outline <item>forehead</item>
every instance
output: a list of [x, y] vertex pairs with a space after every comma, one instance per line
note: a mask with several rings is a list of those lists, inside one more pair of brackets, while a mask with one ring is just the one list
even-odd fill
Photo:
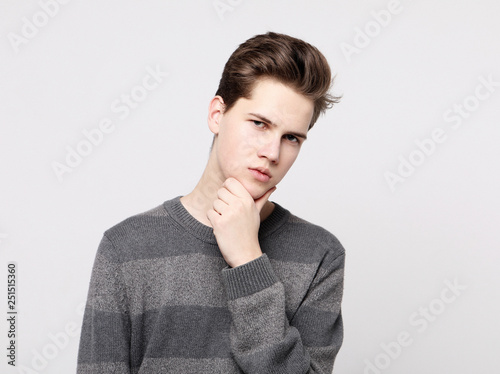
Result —
[[276, 125], [291, 129], [307, 132], [310, 123], [312, 119], [314, 105], [312, 100], [299, 93], [293, 88], [276, 80], [267, 78], [257, 80], [254, 86], [249, 99], [242, 98], [237, 101], [238, 110], [243, 112], [243, 114], [253, 113], [257, 113], [272, 121]]

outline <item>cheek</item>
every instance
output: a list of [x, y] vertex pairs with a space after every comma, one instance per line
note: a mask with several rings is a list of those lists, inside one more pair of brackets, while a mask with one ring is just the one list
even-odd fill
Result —
[[289, 170], [291, 168], [298, 156], [300, 149], [299, 147], [294, 147], [292, 148], [286, 149], [282, 154], [282, 165], [285, 170], [285, 172]]
[[263, 133], [259, 132], [259, 130], [252, 128], [249, 126], [243, 130], [247, 130], [246, 131], [242, 131], [243, 145], [244, 147], [253, 149], [261, 147], [265, 145], [266, 143], [266, 138]]
[[225, 132], [219, 140], [221, 140], [220, 145], [218, 148], [219, 156], [219, 161], [223, 170], [227, 176], [236, 176], [243, 167], [250, 166], [246, 164], [251, 160], [251, 156], [254, 148], [252, 145], [251, 140], [240, 131]]
[[294, 151], [292, 152], [283, 152], [281, 153], [280, 162], [278, 167], [275, 172], [274, 176], [276, 177], [273, 183], [275, 185], [276, 185], [281, 182], [288, 172], [294, 163], [297, 157], [298, 153], [298, 152]]

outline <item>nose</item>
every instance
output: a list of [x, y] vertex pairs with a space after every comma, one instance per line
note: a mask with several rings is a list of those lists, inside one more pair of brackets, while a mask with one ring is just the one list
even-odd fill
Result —
[[279, 162], [281, 139], [280, 137], [274, 137], [271, 139], [266, 139], [267, 141], [261, 145], [258, 151], [258, 156], [267, 158], [271, 162], [275, 164]]

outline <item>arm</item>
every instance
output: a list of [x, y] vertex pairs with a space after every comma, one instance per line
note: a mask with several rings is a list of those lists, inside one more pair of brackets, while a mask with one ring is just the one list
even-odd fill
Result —
[[338, 250], [327, 251], [319, 266], [302, 302], [289, 321], [286, 314], [284, 287], [274, 272], [267, 255], [263, 254], [258, 241], [259, 213], [275, 187], [269, 190], [255, 201], [241, 183], [233, 178], [228, 178], [219, 190], [212, 209], [207, 212], [207, 216], [211, 223], [221, 252], [228, 265], [233, 268], [223, 270], [222, 275], [225, 284], [229, 308], [233, 322], [230, 335], [232, 351], [235, 359], [244, 372], [250, 374], [276, 373], [297, 374], [316, 373], [327, 374], [331, 372], [336, 355], [342, 342], [343, 333], [340, 309], [343, 287], [344, 250], [332, 241], [331, 245]]
[[283, 284], [278, 280], [266, 255], [239, 267], [223, 270], [223, 279], [226, 287], [233, 324], [231, 328], [231, 345], [235, 359], [245, 373], [330, 374], [336, 357], [343, 340], [343, 327], [340, 306], [343, 288], [344, 253], [334, 258], [327, 255], [321, 264], [306, 296], [289, 322], [285, 313], [285, 300]]
[[130, 374], [130, 321], [127, 309], [127, 301], [119, 263], [116, 252], [110, 240], [105, 235], [99, 246], [93, 267], [79, 345], [77, 374], [96, 374], [103, 373]]

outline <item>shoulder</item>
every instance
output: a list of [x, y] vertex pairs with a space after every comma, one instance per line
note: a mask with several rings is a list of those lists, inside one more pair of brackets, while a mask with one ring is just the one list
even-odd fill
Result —
[[340, 256], [345, 255], [345, 249], [337, 237], [331, 232], [325, 228], [295, 215], [278, 205], [279, 209], [286, 211], [283, 222], [279, 230], [271, 235], [282, 249], [280, 252], [301, 261], [313, 262], [322, 261], [331, 261]]
[[290, 214], [289, 221], [289, 227], [293, 230], [295, 230], [307, 239], [312, 245], [316, 245], [330, 252], [335, 256], [344, 254], [345, 250], [338, 238], [333, 233], [321, 226], [317, 225], [297, 216]]
[[104, 235], [111, 240], [126, 236], [132, 236], [150, 231], [163, 222], [168, 216], [162, 204], [146, 211], [131, 216], [114, 225], [105, 231]]
[[114, 252], [114, 258], [118, 257], [124, 262], [145, 257], [153, 256], [157, 250], [162, 244], [166, 237], [170, 236], [169, 232], [172, 228], [167, 211], [165, 209], [163, 203], [151, 209], [134, 215], [133, 215], [121, 221], [104, 231], [104, 235], [101, 245], [105, 244], [109, 251]]

